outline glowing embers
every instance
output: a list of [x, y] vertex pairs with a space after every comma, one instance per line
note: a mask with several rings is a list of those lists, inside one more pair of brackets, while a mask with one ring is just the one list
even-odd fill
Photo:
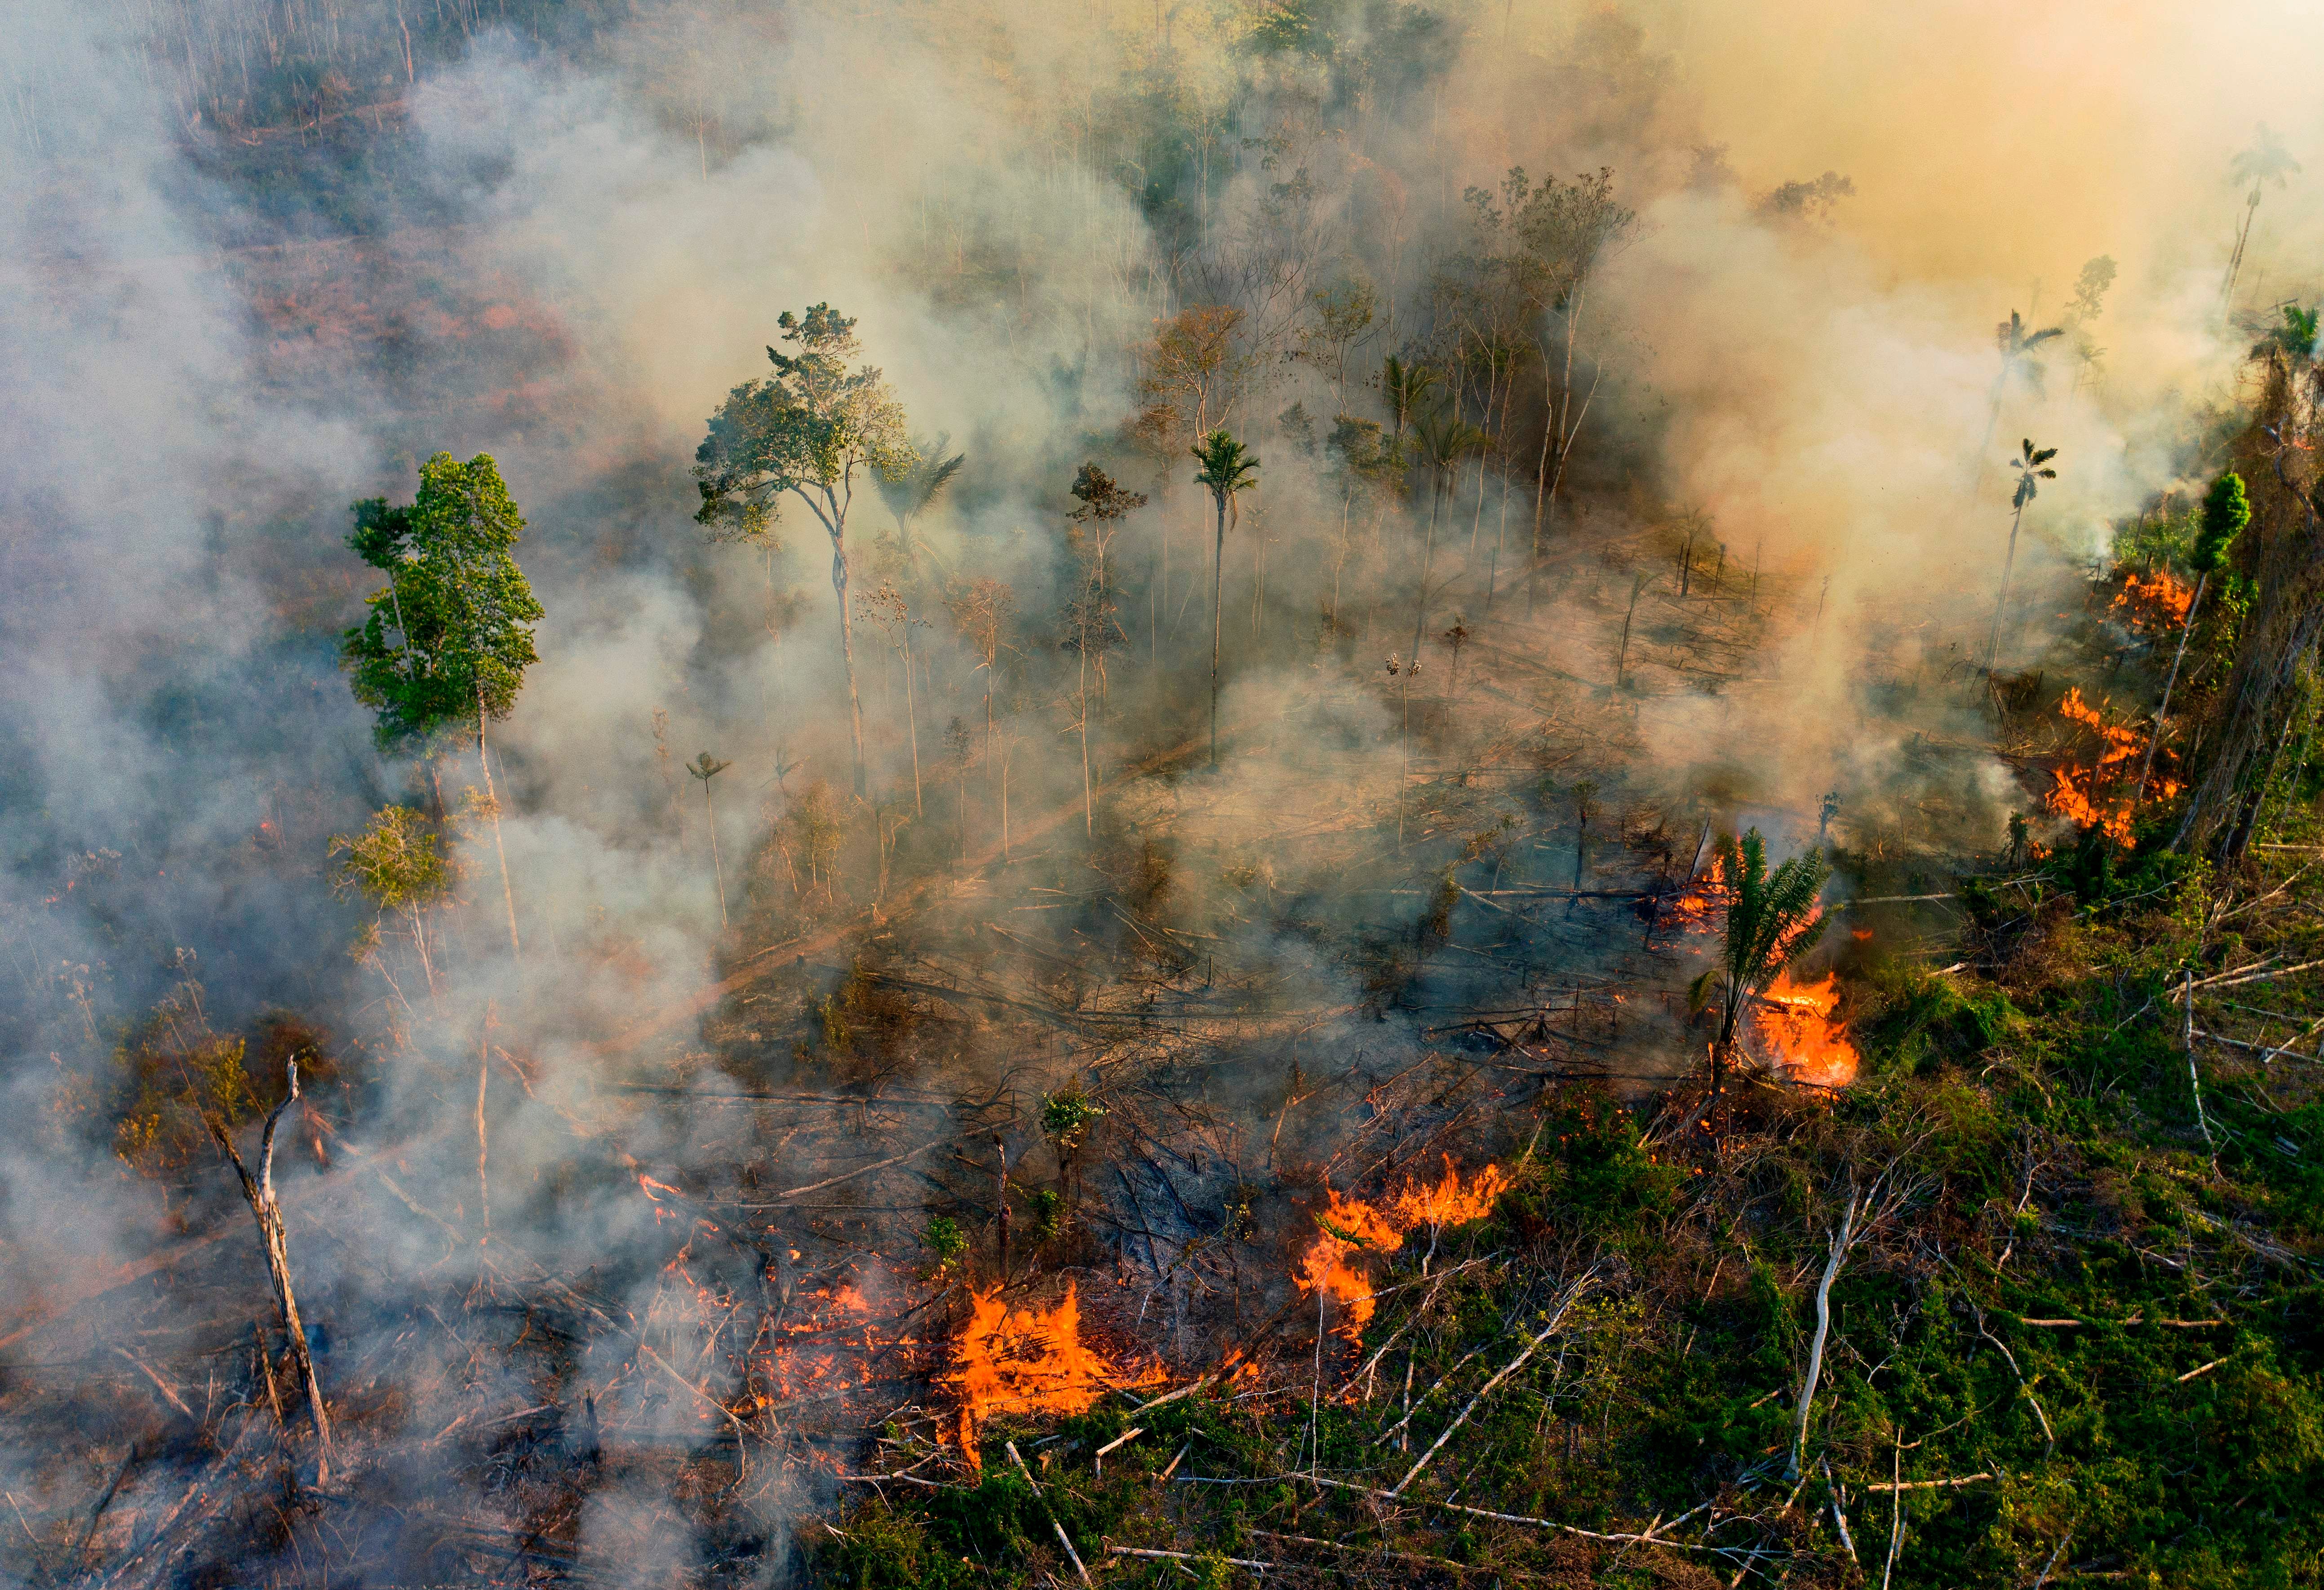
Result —
[[1846, 1035], [1845, 1025], [1832, 1016], [1840, 997], [1836, 974], [1828, 973], [1820, 982], [1794, 983], [1788, 973], [1782, 973], [1764, 992], [1748, 1017], [1748, 1047], [1764, 1061], [1794, 1081], [1833, 1089], [1851, 1083], [1858, 1074], [1861, 1057]]
[[1107, 1389], [1152, 1383], [1161, 1377], [1157, 1367], [1136, 1375], [1125, 1375], [1107, 1357], [1084, 1342], [1077, 1288], [1069, 1282], [1062, 1298], [1051, 1304], [1005, 1302], [999, 1286], [972, 1292], [972, 1313], [954, 1343], [953, 1365], [945, 1377], [958, 1396], [962, 1457], [972, 1466], [982, 1466], [976, 1428], [997, 1414], [1031, 1412], [1066, 1415], [1086, 1411]]
[[1394, 1197], [1377, 1203], [1348, 1198], [1328, 1189], [1326, 1209], [1316, 1216], [1319, 1233], [1302, 1255], [1296, 1278], [1302, 1291], [1328, 1293], [1338, 1303], [1337, 1330], [1352, 1340], [1375, 1313], [1374, 1283], [1353, 1261], [1360, 1253], [1397, 1251], [1410, 1231], [1424, 1226], [1435, 1229], [1483, 1218], [1509, 1181], [1490, 1163], [1465, 1182], [1447, 1155], [1443, 1178], [1433, 1184], [1408, 1181]]
[[[2090, 707], [2076, 686], [2069, 690], [2059, 704], [2060, 715], [2089, 731], [2097, 742], [2095, 759], [2088, 764], [2068, 764], [2052, 770], [2053, 786], [2043, 795], [2047, 807], [2084, 828], [2101, 827], [2110, 838], [2126, 846], [2133, 842], [2133, 820], [2137, 773], [2146, 746], [2145, 737], [2134, 727], [2106, 722], [2102, 707]], [[2177, 793], [2180, 785], [2159, 769], [2146, 786], [2152, 797], [2165, 800]]]
[[[873, 1356], [885, 1344], [871, 1303], [855, 1285], [844, 1283], [798, 1296], [783, 1311], [782, 1322], [765, 1334], [763, 1405], [788, 1403], [803, 1399], [841, 1396], [872, 1383]], [[896, 1345], [912, 1345], [907, 1337]]]
[[2124, 589], [2114, 597], [2110, 607], [2123, 612], [2131, 628], [2145, 634], [2160, 634], [2176, 631], [2185, 622], [2192, 600], [2192, 588], [2164, 571], [2149, 576], [2133, 573], [2126, 575]]

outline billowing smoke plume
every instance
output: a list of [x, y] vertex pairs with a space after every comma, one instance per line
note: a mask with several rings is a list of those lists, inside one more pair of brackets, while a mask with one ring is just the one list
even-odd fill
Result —
[[[2204, 466], [2207, 427], [2270, 305], [2310, 292], [2319, 214], [2296, 170], [2230, 183], [2230, 159], [2264, 137], [2324, 159], [2316, 44], [2290, 6], [2128, 16], [2118, 7], [1290, 5], [1244, 10], [278, 3], [87, 7], [46, 0], [0, 40], [5, 357], [0, 357], [0, 770], [7, 1098], [20, 1125], [0, 1153], [0, 1279], [31, 1317], [63, 1309], [231, 1206], [214, 1159], [159, 1177], [133, 1170], [120, 1071], [159, 1002], [197, 995], [206, 1029], [308, 1034], [248, 1051], [256, 1112], [280, 1096], [281, 1059], [327, 1054], [325, 1122], [290, 1171], [299, 1264], [347, 1366], [383, 1353], [422, 1291], [603, 1273], [628, 1319], [653, 1316], [662, 1249], [634, 1174], [733, 1150], [683, 1113], [636, 1107], [620, 1086], [715, 1080], [696, 1018], [770, 947], [818, 1000], [844, 976], [818, 824], [846, 805], [850, 755], [827, 538], [797, 508], [758, 541], [707, 540], [689, 467], [707, 414], [765, 364], [779, 313], [825, 300], [851, 317], [922, 441], [965, 462], [915, 518], [860, 480], [849, 528], [853, 600], [896, 592], [900, 621], [855, 620], [874, 802], [853, 814], [850, 891], [879, 927], [911, 880], [1006, 846], [1168, 833], [1161, 850], [1295, 898], [1329, 894], [1342, 862], [1268, 859], [1294, 810], [1401, 833], [1413, 756], [1412, 640], [1462, 684], [1451, 626], [1570, 694], [1564, 716], [1468, 698], [1541, 773], [1797, 814], [1835, 787], [1873, 822], [1914, 738], [1959, 727], [1997, 598], [2019, 440], [2058, 448], [2058, 477], [2028, 512], [1997, 666], [2027, 665], [2113, 521]], [[462, 795], [485, 780], [469, 740], [431, 764], [381, 753], [337, 667], [337, 638], [380, 578], [344, 547], [351, 501], [410, 494], [417, 462], [492, 453], [530, 521], [518, 555], [544, 607], [537, 665], [492, 751], [522, 956], [503, 954], [493, 833]], [[1240, 316], [1207, 409], [1262, 456], [1223, 563], [1225, 774], [1201, 788], [1128, 772], [1205, 734], [1213, 500], [1193, 482], [1191, 425], [1147, 430], [1179, 317], [1221, 306]], [[1513, 169], [1563, 184], [1604, 170], [1628, 219], [1578, 281], [1507, 324], [1505, 366], [1465, 364], [1495, 266], [1478, 217]], [[422, 985], [399, 947], [351, 955], [376, 913], [346, 888], [329, 844], [385, 805], [439, 810], [466, 874]], [[1406, 489], [1362, 478], [1342, 418], [1397, 428], [1378, 376], [1386, 355], [1437, 365], [1492, 440]], [[1729, 659], [1634, 702], [1607, 694], [1621, 669], [1704, 644], [1659, 607], [1683, 546], [1688, 574], [1751, 592]], [[1095, 661], [1064, 644], [1093, 545], [1069, 489], [1086, 461], [1150, 499], [1109, 543], [1120, 633]], [[1333, 924], [1310, 935], [1205, 929], [1318, 1009], [1364, 1006]], [[639, 1477], [597, 1492], [581, 1535], [634, 1567], [669, 1499]], [[1978, 763], [1965, 820], [1999, 830], [2008, 776]], [[2011, 311], [2063, 334], [2012, 364], [1994, 344]], [[0, 1452], [17, 1492], [49, 1483], [31, 1434]], [[432, 1432], [442, 1378], [410, 1381], [402, 1429]], [[558, 1394], [643, 1374], [604, 1347]], [[699, 1434], [682, 1392], [630, 1418]], [[2236, 291], [2222, 288], [2250, 190], [2260, 194]], [[1554, 494], [1544, 437], [1572, 427]], [[1334, 334], [1323, 308], [1363, 301], [1363, 324]], [[802, 1498], [760, 1493], [770, 1530]]]

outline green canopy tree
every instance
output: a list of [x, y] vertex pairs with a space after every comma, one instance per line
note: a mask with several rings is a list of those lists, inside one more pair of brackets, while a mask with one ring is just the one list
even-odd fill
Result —
[[[392, 804], [379, 810], [361, 835], [333, 835], [327, 843], [330, 856], [344, 856], [333, 878], [336, 892], [359, 894], [381, 916], [393, 911], [403, 916], [430, 996], [437, 992], [425, 914], [449, 896], [459, 878], [458, 862], [439, 849], [438, 836], [429, 829], [422, 813]], [[378, 929], [375, 920], [357, 949], [367, 959], [376, 958]], [[402, 993], [383, 961], [378, 967], [401, 1000]]]
[[879, 369], [863, 363], [848, 369], [862, 351], [853, 320], [820, 302], [800, 316], [785, 310], [778, 319], [782, 340], [798, 350], [791, 355], [767, 347], [774, 376], [737, 385], [710, 420], [694, 467], [703, 501], [696, 519], [706, 527], [761, 525], [775, 515], [786, 492], [806, 504], [830, 538], [850, 715], [854, 795], [862, 799], [868, 789], [862, 714], [853, 649], [846, 528], [854, 488], [860, 478], [906, 475], [916, 462], [900, 401]]
[[2252, 519], [2251, 507], [2242, 478], [2232, 470], [2217, 477], [2206, 494], [2197, 539], [2190, 561], [2198, 576], [2143, 762], [2133, 804], [2143, 798], [2169, 712], [2171, 699], [2187, 646], [2211, 575], [2224, 565], [2235, 541]]
[[487, 723], [510, 715], [529, 666], [538, 660], [530, 627], [544, 612], [512, 554], [525, 524], [490, 455], [462, 463], [441, 452], [423, 464], [414, 502], [392, 507], [383, 497], [356, 502], [349, 544], [364, 561], [389, 574], [389, 584], [366, 598], [367, 619], [342, 637], [342, 661], [356, 700], [375, 710], [375, 736], [384, 750], [423, 744], [474, 721], [502, 879], [512, 952], [521, 953], [487, 744]]
[[1221, 655], [1223, 539], [1231, 511], [1239, 522], [1239, 494], [1254, 486], [1260, 460], [1225, 429], [1213, 430], [1193, 449], [1193, 455], [1202, 466], [1194, 481], [1212, 491], [1216, 513], [1214, 554], [1213, 639], [1211, 666], [1210, 767], [1218, 767], [1218, 707]]
[[1715, 1009], [1718, 1018], [1717, 1036], [1712, 1045], [1711, 1108], [1715, 1108], [1726, 1066], [1744, 1010], [1791, 965], [1818, 943], [1829, 920], [1817, 914], [1817, 902], [1831, 869], [1820, 850], [1805, 852], [1769, 870], [1762, 837], [1754, 827], [1738, 841], [1722, 840], [1717, 851], [1732, 890], [1720, 961], [1696, 979], [1689, 991], [1693, 1010]]

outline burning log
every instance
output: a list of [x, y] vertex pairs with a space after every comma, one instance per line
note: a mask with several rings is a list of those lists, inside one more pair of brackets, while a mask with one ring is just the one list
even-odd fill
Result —
[[295, 1294], [287, 1251], [287, 1234], [272, 1174], [277, 1129], [282, 1117], [300, 1097], [297, 1059], [287, 1062], [288, 1086], [286, 1094], [265, 1119], [262, 1136], [259, 1170], [254, 1178], [223, 1126], [213, 1117], [204, 1117], [213, 1136], [229, 1158], [258, 1226], [281, 1319], [287, 1337], [291, 1370], [306, 1394], [318, 1443], [317, 1485], [327, 1484], [331, 1447], [329, 1424]]

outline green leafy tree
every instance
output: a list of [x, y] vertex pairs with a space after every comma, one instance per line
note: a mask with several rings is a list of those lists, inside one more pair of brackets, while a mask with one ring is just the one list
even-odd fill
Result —
[[830, 538], [850, 714], [854, 794], [862, 799], [868, 792], [862, 713], [853, 650], [846, 528], [854, 488], [860, 478], [906, 474], [916, 463], [900, 402], [879, 369], [864, 364], [848, 368], [862, 352], [853, 321], [821, 302], [799, 316], [785, 310], [778, 319], [783, 341], [798, 350], [788, 355], [770, 346], [766, 350], [776, 374], [735, 387], [709, 423], [694, 467], [703, 501], [696, 519], [706, 527], [762, 525], [776, 515], [786, 492], [807, 505]]
[[[431, 997], [436, 992], [426, 914], [449, 895], [458, 880], [458, 863], [439, 848], [439, 836], [429, 827], [422, 813], [394, 804], [380, 809], [361, 834], [332, 836], [327, 853], [341, 858], [333, 883], [338, 893], [360, 895], [381, 916], [392, 913], [402, 915]], [[374, 923], [361, 947], [367, 959], [374, 953], [379, 934]], [[394, 979], [383, 962], [379, 968], [394, 989]]]
[[1744, 1010], [1791, 965], [1818, 943], [1829, 919], [1817, 914], [1818, 899], [1831, 869], [1821, 851], [1809, 851], [1768, 869], [1763, 839], [1755, 827], [1737, 841], [1722, 839], [1718, 852], [1731, 890], [1720, 962], [1696, 979], [1690, 990], [1692, 1008], [1715, 1010], [1719, 1023], [1712, 1048], [1712, 1109], [1723, 1082], [1723, 1073]]
[[2200, 528], [2190, 562], [2198, 577], [2143, 761], [2133, 804], [2142, 799], [2151, 775], [2156, 747], [2162, 738], [2172, 694], [2189, 639], [2212, 574], [2223, 566], [2236, 538], [2250, 521], [2252, 510], [2242, 477], [2231, 471], [2221, 473], [2209, 487], [2202, 507]]
[[2000, 631], [2006, 610], [2015, 554], [2024, 509], [2038, 494], [2038, 481], [2057, 478], [2057, 471], [2043, 465], [2057, 454], [2058, 448], [2036, 449], [2029, 438], [2023, 440], [2020, 456], [2010, 461], [2010, 467], [2020, 473], [2013, 496], [2013, 519], [1999, 593], [1984, 665], [1984, 674], [1990, 679], [1995, 664]]
[[350, 545], [365, 562], [387, 573], [390, 584], [366, 599], [366, 620], [342, 638], [342, 660], [356, 699], [377, 712], [375, 733], [383, 749], [426, 743], [457, 725], [474, 721], [503, 889], [512, 952], [521, 953], [487, 744], [487, 723], [512, 712], [527, 667], [538, 660], [530, 627], [544, 612], [512, 554], [525, 524], [491, 456], [482, 454], [464, 464], [441, 452], [423, 464], [414, 502], [392, 507], [383, 498], [357, 502]]
[[1239, 495], [1254, 485], [1260, 460], [1225, 429], [1213, 431], [1193, 448], [1193, 455], [1202, 466], [1195, 477], [1196, 483], [1210, 489], [1214, 500], [1215, 525], [1213, 600], [1213, 641], [1211, 663], [1210, 767], [1218, 767], [1218, 705], [1221, 657], [1223, 540], [1231, 511], [1239, 524]]

